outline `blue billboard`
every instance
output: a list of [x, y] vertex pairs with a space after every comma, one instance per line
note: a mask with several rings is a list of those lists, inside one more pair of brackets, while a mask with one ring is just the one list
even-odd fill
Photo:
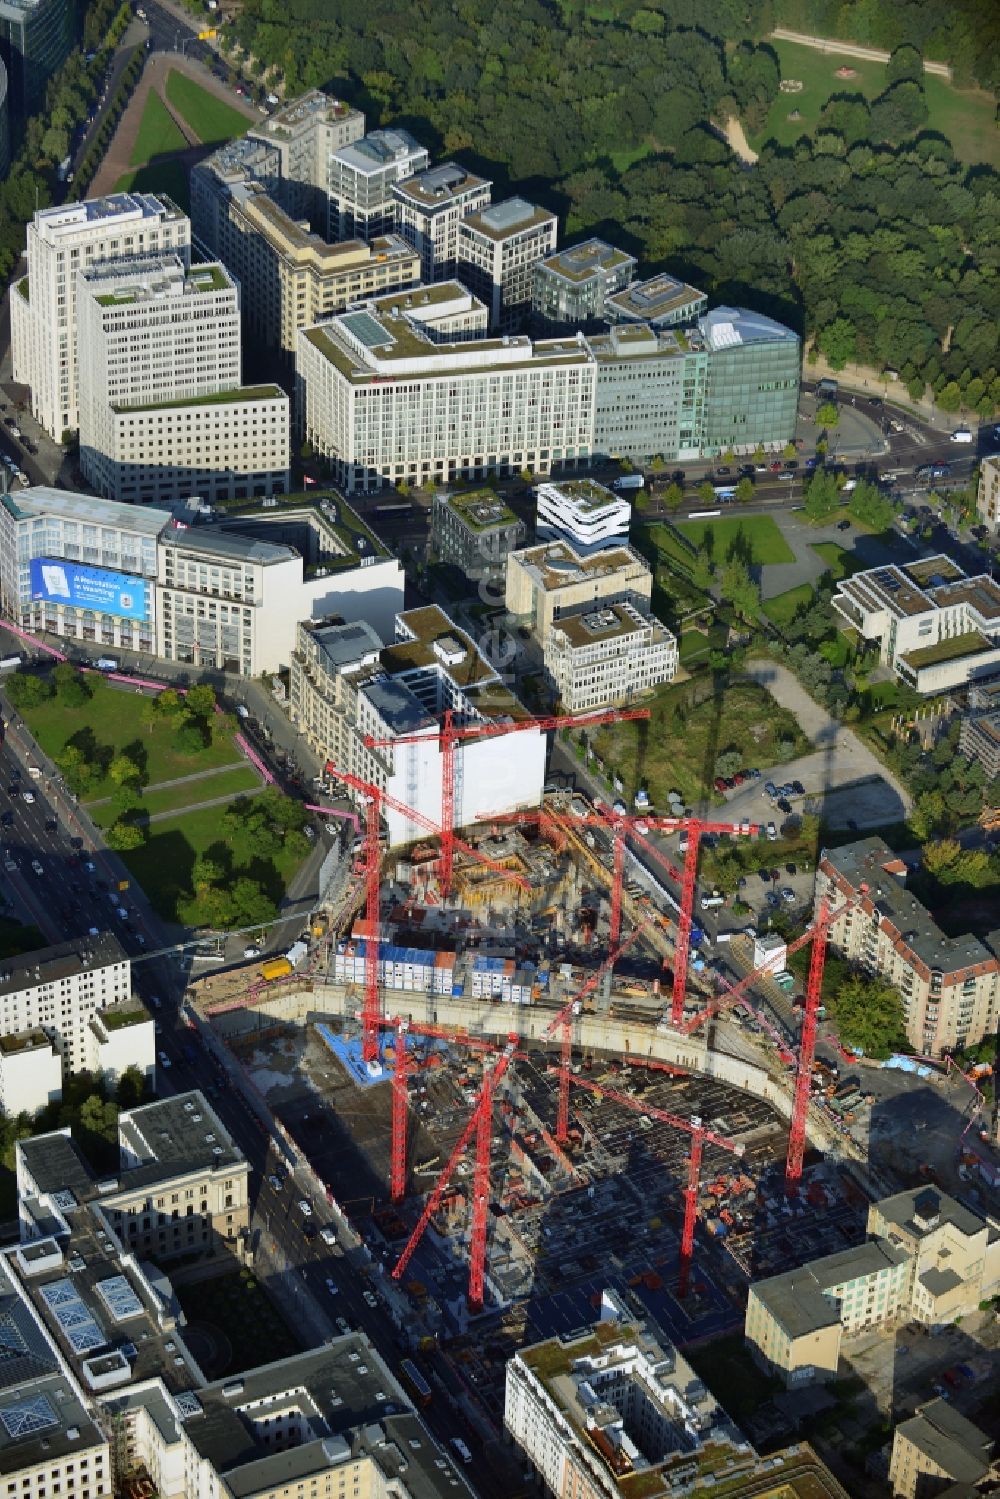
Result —
[[30, 561], [31, 600], [68, 605], [123, 618], [144, 621], [148, 619], [147, 582], [141, 578], [58, 559], [38, 558]]

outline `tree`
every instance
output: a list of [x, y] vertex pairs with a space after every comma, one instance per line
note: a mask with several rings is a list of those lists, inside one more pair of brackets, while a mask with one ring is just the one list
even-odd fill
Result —
[[710, 552], [704, 544], [698, 548], [691, 565], [691, 580], [695, 587], [704, 592], [708, 592], [713, 582], [715, 567]]
[[854, 973], [825, 998], [842, 1043], [875, 1059], [884, 1059], [894, 1051], [907, 1045], [905, 1018], [901, 996], [893, 986], [880, 978]]
[[169, 721], [183, 711], [183, 702], [176, 690], [169, 688], [162, 691], [155, 700], [156, 708], [160, 717]]
[[715, 774], [720, 777], [726, 777], [731, 776], [741, 769], [745, 758], [743, 752], [736, 748], [728, 748], [718, 755], [715, 762]]
[[833, 369], [838, 370], [856, 358], [857, 351], [855, 329], [846, 318], [837, 318], [820, 332], [817, 343]]
[[93, 783], [97, 773], [95, 765], [90, 763], [79, 746], [68, 742], [56, 757], [56, 763], [62, 770], [66, 784], [73, 793], [78, 796], [84, 795]]
[[670, 511], [676, 511], [682, 505], [684, 496], [682, 487], [674, 481], [670, 481], [662, 491], [660, 497], [663, 506]]
[[275, 904], [259, 883], [247, 877], [241, 877], [234, 882], [231, 892], [234, 909], [234, 924], [238, 926], [248, 926], [272, 921], [278, 912]]
[[67, 707], [79, 707], [89, 700], [92, 694], [89, 684], [83, 674], [68, 662], [61, 662], [52, 671], [52, 679], [59, 701]]
[[109, 848], [119, 852], [125, 852], [133, 850], [143, 845], [146, 838], [144, 830], [134, 822], [119, 819], [108, 828], [105, 836]]
[[828, 429], [836, 427], [839, 421], [839, 409], [836, 403], [827, 401], [818, 407], [816, 413], [816, 426]]
[[804, 510], [809, 520], [820, 521], [826, 519], [835, 513], [840, 508], [841, 498], [835, 476], [824, 469], [817, 469], [808, 484], [805, 495]]
[[127, 754], [123, 752], [113, 758], [108, 768], [108, 776], [118, 786], [137, 786], [141, 780], [141, 771], [139, 765]]
[[191, 875], [193, 887], [196, 892], [218, 885], [224, 881], [227, 875], [227, 869], [222, 860], [214, 858], [207, 853], [196, 854]]
[[120, 785], [113, 798], [113, 804], [120, 820], [127, 820], [127, 814], [137, 812], [142, 806], [142, 796], [135, 783], [126, 782]]
[[253, 804], [256, 815], [266, 817], [281, 829], [302, 829], [309, 818], [303, 803], [272, 786], [263, 791]]
[[191, 718], [186, 718], [180, 722], [175, 732], [173, 742], [175, 748], [180, 755], [189, 756], [199, 754], [206, 748], [207, 738], [207, 732], [203, 723]]
[[119, 1078], [116, 1090], [116, 1103], [120, 1109], [130, 1109], [142, 1104], [145, 1096], [146, 1082], [144, 1075], [136, 1065], [129, 1065]]
[[18, 668], [6, 682], [6, 692], [12, 707], [19, 712], [24, 712], [53, 697], [54, 689], [52, 684], [48, 679]]
[[714, 486], [709, 480], [704, 480], [698, 487], [698, 495], [700, 500], [706, 504], [712, 504], [716, 498]]
[[954, 414], [959, 410], [962, 404], [961, 390], [957, 382], [951, 381], [944, 385], [936, 395], [936, 403], [941, 410], [949, 414]]
[[754, 498], [755, 488], [752, 478], [744, 474], [738, 481], [735, 487], [735, 498], [738, 503], [743, 504], [749, 503]]
[[214, 713], [216, 705], [216, 694], [213, 688], [206, 684], [198, 684], [188, 689], [184, 702], [188, 713], [197, 718], [208, 719]]
[[752, 578], [746, 561], [738, 555], [733, 555], [727, 562], [722, 574], [720, 585], [721, 597], [731, 604], [737, 617], [747, 623], [753, 623], [760, 619], [760, 585]]

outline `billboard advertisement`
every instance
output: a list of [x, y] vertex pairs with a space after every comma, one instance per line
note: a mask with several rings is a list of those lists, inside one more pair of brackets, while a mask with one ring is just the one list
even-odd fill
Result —
[[122, 618], [143, 621], [148, 619], [147, 581], [142, 578], [58, 559], [38, 558], [30, 561], [31, 600], [55, 603], [87, 609]]

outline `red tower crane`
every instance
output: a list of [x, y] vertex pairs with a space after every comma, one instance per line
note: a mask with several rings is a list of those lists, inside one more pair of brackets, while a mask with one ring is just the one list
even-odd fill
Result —
[[793, 1106], [786, 1161], [785, 1181], [786, 1191], [795, 1191], [802, 1176], [808, 1109], [811, 1095], [812, 1075], [829, 927], [828, 908], [824, 898], [816, 921], [805, 996]]
[[417, 733], [389, 738], [378, 738], [366, 734], [364, 741], [367, 748], [388, 748], [415, 743], [438, 743], [441, 750], [441, 847], [440, 884], [445, 893], [450, 891], [455, 847], [460, 846], [455, 837], [455, 757], [458, 744], [467, 739], [493, 738], [528, 730], [547, 732], [567, 727], [584, 728], [608, 723], [650, 719], [650, 709], [609, 709], [574, 715], [553, 716], [503, 722], [491, 720], [456, 727], [454, 711], [448, 708], [443, 715], [440, 731], [436, 734]]
[[[382, 808], [390, 808], [435, 834], [441, 832], [430, 819], [397, 799], [378, 786], [338, 768], [328, 761], [326, 767], [327, 775], [338, 780], [364, 798], [365, 811], [366, 907], [365, 983], [362, 1016], [362, 1056], [366, 1064], [374, 1062], [378, 1054], [378, 1032], [382, 1017], [379, 995], [378, 970], [380, 948], [379, 913], [381, 861], [380, 830]], [[525, 890], [531, 889], [528, 881], [506, 869], [461, 840], [453, 839], [454, 845], [485, 866], [501, 872]]]
[[494, 1077], [492, 1068], [488, 1063], [484, 1066], [482, 1087], [477, 1112], [476, 1144], [472, 1199], [470, 1243], [470, 1266], [468, 1300], [472, 1311], [482, 1311], [484, 1296], [488, 1204], [490, 1192], [490, 1176], [493, 1112], [493, 1091]]
[[689, 1134], [693, 1140], [688, 1161], [688, 1176], [684, 1194], [684, 1211], [680, 1252], [678, 1291], [682, 1298], [687, 1292], [692, 1258], [702, 1155], [705, 1144], [710, 1144], [726, 1150], [741, 1158], [745, 1147], [705, 1128], [697, 1115], [687, 1119], [651, 1105], [641, 1099], [608, 1089], [588, 1079], [573, 1077], [573, 1084], [640, 1114], [648, 1115]]
[[392, 1202], [400, 1202], [405, 1195], [407, 1166], [407, 1153], [408, 1096], [407, 1085], [408, 1066], [407, 1049], [407, 1021], [398, 1018], [395, 1022], [395, 1045], [392, 1084], [390, 1188]]
[[[480, 1119], [484, 1097], [492, 1116], [492, 1104], [497, 1089], [514, 1058], [519, 1039], [516, 1035], [511, 1035], [477, 1100], [476, 1104], [429, 1196], [422, 1212], [391, 1274], [394, 1280], [401, 1279], [431, 1218], [437, 1210], [456, 1166], [471, 1140], [476, 1134], [478, 1146], [481, 1138]], [[479, 1244], [470, 1247], [470, 1303], [477, 1285], [481, 1296], [483, 1283], [486, 1240], [485, 1218]], [[483, 1195], [488, 1196], [488, 1179], [490, 1130], [485, 1130], [487, 1192]], [[481, 1179], [479, 1172], [480, 1154], [477, 1150], [477, 1178]], [[471, 1252], [472, 1247], [479, 1258], [475, 1259]]]

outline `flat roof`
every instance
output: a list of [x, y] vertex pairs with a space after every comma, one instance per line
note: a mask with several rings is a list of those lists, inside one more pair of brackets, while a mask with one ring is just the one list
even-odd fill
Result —
[[[402, 317], [392, 322], [363, 307], [298, 332], [352, 384], [364, 384], [395, 376], [401, 379], [447, 380], [458, 374], [472, 373], [485, 375], [514, 372], [546, 364], [585, 365], [592, 359], [588, 349], [573, 337], [533, 341], [519, 334], [508, 338], [479, 338], [449, 343], [431, 341], [412, 321]], [[405, 312], [405, 293], [394, 293], [391, 300]], [[499, 357], [487, 364], [472, 356], [492, 352]], [[420, 288], [419, 295], [432, 292], [433, 288]], [[425, 367], [412, 368], [417, 361], [425, 361]], [[398, 371], [391, 368], [398, 360], [401, 367]], [[360, 349], [348, 337], [361, 343]]]
[[933, 587], [930, 591], [934, 600], [943, 608], [963, 603], [977, 612], [984, 621], [995, 621], [1000, 618], [1000, 584], [987, 575], [979, 575]]
[[543, 490], [550, 494], [566, 500], [573, 510], [582, 515], [591, 515], [606, 509], [631, 512], [630, 502], [594, 479], [577, 479], [545, 481], [536, 487], [536, 495]]
[[93, 198], [69, 205], [57, 205], [35, 211], [33, 223], [47, 234], [73, 231], [95, 224], [105, 224], [111, 229], [114, 220], [162, 218], [169, 220], [181, 220], [187, 217], [168, 195], [161, 193], [115, 193], [99, 198]]
[[55, 1131], [20, 1141], [17, 1146], [40, 1193], [56, 1192], [64, 1188], [72, 1191], [81, 1202], [92, 1193], [96, 1176], [79, 1146], [70, 1134]]
[[918, 1187], [902, 1191], [874, 1204], [885, 1222], [894, 1224], [913, 1237], [920, 1238], [934, 1231], [939, 1223], [947, 1223], [956, 1228], [965, 1237], [973, 1237], [989, 1227], [985, 1221], [948, 1194], [935, 1187]]
[[576, 245], [550, 255], [541, 262], [541, 267], [547, 272], [577, 285], [605, 275], [626, 265], [637, 265], [636, 258], [595, 236]]
[[[199, 1090], [193, 1090], [132, 1109], [119, 1117], [120, 1141], [144, 1164], [154, 1162], [161, 1167], [169, 1167], [179, 1172], [207, 1166], [219, 1169], [245, 1164], [245, 1159], [216, 1113]], [[121, 1177], [121, 1190], [127, 1190], [134, 1167]]]
[[394, 734], [412, 733], [425, 729], [437, 729], [437, 721], [424, 707], [410, 687], [391, 675], [384, 677], [376, 677], [358, 690], [367, 697], [380, 717]]
[[372, 175], [410, 156], [428, 155], [426, 149], [405, 129], [395, 128], [371, 131], [356, 141], [337, 149], [333, 154], [333, 160], [342, 162], [362, 174]]
[[478, 489], [470, 491], [450, 494], [444, 497], [444, 503], [470, 528], [480, 532], [496, 528], [518, 524], [518, 517], [501, 495], [491, 489]]
[[342, 120], [352, 115], [364, 118], [361, 112], [344, 102], [318, 89], [314, 89], [276, 108], [266, 121], [252, 125], [251, 132], [256, 135], [274, 135], [293, 134], [320, 121]]
[[154, 402], [129, 405], [113, 405], [112, 410], [119, 415], [169, 409], [180, 409], [196, 407], [251, 403], [280, 400], [287, 402], [289, 398], [286, 392], [276, 385], [237, 387], [232, 389], [188, 397], [175, 398]]
[[10, 993], [58, 981], [84, 972], [129, 963], [128, 955], [116, 936], [110, 932], [104, 932], [95, 937], [83, 936], [0, 961], [0, 993]]
[[471, 231], [478, 232], [493, 240], [500, 240], [521, 234], [547, 222], [555, 222], [555, 214], [518, 196], [500, 201], [466, 216], [462, 221]]
[[537, 582], [548, 592], [584, 581], [589, 578], [602, 577], [626, 570], [632, 577], [638, 572], [651, 576], [651, 569], [645, 559], [629, 545], [610, 546], [588, 556], [579, 555], [566, 541], [551, 541], [515, 552], [510, 555], [521, 565], [529, 569]]
[[626, 604], [598, 605], [581, 612], [562, 616], [554, 622], [553, 628], [564, 632], [571, 647], [580, 649], [605, 641], [652, 630], [654, 638], [658, 633], [662, 640], [666, 632], [657, 619], [644, 617]]
[[394, 186], [394, 193], [397, 197], [411, 201], [418, 206], [427, 208], [446, 207], [456, 198], [468, 192], [491, 185], [488, 180], [478, 176], [453, 161], [449, 161], [428, 168], [408, 178]]
[[607, 332], [587, 336], [587, 343], [598, 363], [643, 359], [673, 360], [690, 354], [703, 352], [696, 337], [693, 341], [682, 328], [657, 328], [646, 322], [623, 322], [614, 324]]
[[361, 620], [349, 623], [306, 625], [308, 631], [326, 665], [335, 673], [344, 667], [360, 663], [365, 657], [373, 655], [377, 657], [383, 646], [383, 642], [368, 622]]
[[298, 557], [299, 553], [292, 547], [241, 535], [218, 526], [204, 525], [166, 531], [162, 539], [164, 544], [181, 551], [220, 557], [233, 562], [267, 565], [279, 564]]
[[642, 281], [633, 281], [630, 286], [621, 290], [608, 299], [605, 310], [641, 320], [655, 320], [685, 308], [699, 305], [707, 300], [705, 293], [664, 272]]
[[47, 515], [58, 516], [66, 520], [116, 527], [121, 530], [155, 538], [170, 521], [170, 512], [155, 507], [132, 505], [48, 486], [33, 486], [14, 493], [0, 494], [0, 502], [15, 520], [28, 520]]
[[982, 967], [985, 971], [997, 968], [997, 958], [972, 934], [955, 937], [946, 937], [930, 914], [900, 880], [898, 858], [881, 838], [872, 836], [832, 849], [823, 849], [820, 858], [833, 868], [855, 892], [864, 882], [869, 888], [866, 901], [885, 918], [899, 935], [898, 947], [910, 952], [929, 970], [937, 970], [954, 981], [969, 969]]
[[[105, 307], [132, 306], [141, 303], [172, 305], [173, 297], [194, 296], [222, 290], [236, 291], [236, 284], [221, 262], [196, 264], [187, 272], [178, 256], [174, 265], [164, 263], [145, 269], [140, 266], [124, 268], [120, 265], [110, 267], [102, 265], [85, 274], [83, 279], [99, 304]], [[115, 289], [107, 292], [96, 290], [101, 284], [115, 282]]]

